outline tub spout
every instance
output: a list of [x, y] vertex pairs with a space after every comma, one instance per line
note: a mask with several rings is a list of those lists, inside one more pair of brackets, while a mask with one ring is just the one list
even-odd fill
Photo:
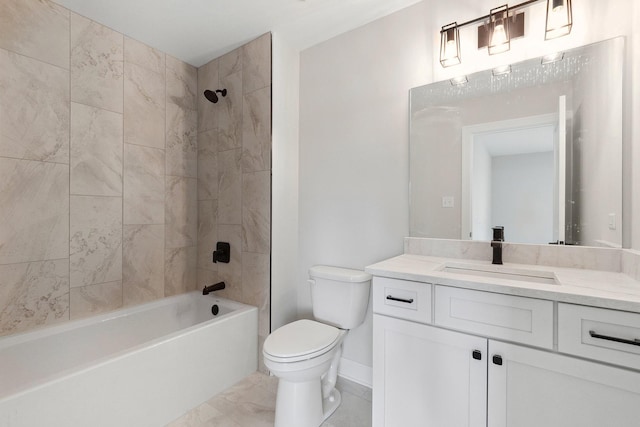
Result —
[[203, 295], [207, 295], [212, 292], [220, 290], [225, 289], [225, 284], [224, 282], [220, 282], [218, 283], [207, 286], [206, 285], [203, 289]]

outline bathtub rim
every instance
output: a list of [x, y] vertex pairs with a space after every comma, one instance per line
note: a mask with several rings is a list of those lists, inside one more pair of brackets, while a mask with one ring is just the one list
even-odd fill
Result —
[[109, 363], [115, 360], [120, 360], [128, 356], [196, 332], [201, 329], [216, 323], [221, 323], [239, 316], [251, 311], [258, 311], [257, 307], [213, 295], [204, 296], [198, 291], [192, 291], [133, 306], [123, 308], [106, 313], [53, 325], [46, 325], [37, 329], [23, 332], [12, 335], [0, 337], [0, 350], [11, 345], [23, 343], [43, 337], [93, 324], [127, 316], [138, 311], [146, 310], [171, 304], [173, 300], [183, 299], [187, 296], [198, 295], [205, 298], [212, 298], [212, 303], [227, 304], [234, 307], [233, 311], [190, 326], [116, 352], [60, 371], [48, 376], [43, 377], [41, 381], [29, 383], [10, 390], [8, 394], [0, 394], [0, 406], [12, 399], [21, 397], [25, 394], [63, 380], [68, 377], [81, 374]]

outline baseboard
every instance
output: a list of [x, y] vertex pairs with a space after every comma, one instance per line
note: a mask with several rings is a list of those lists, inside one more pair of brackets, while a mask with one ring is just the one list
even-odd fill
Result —
[[341, 358], [338, 373], [342, 377], [359, 384], [371, 388], [372, 386], [372, 367], [358, 363], [349, 359]]

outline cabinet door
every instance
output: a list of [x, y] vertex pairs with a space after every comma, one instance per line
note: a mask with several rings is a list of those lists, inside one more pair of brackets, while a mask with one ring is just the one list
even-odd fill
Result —
[[566, 356], [489, 340], [488, 411], [488, 427], [495, 427], [627, 427], [640, 425], [638, 410], [640, 406], [640, 373]]
[[373, 367], [373, 427], [410, 427], [414, 426], [431, 427], [486, 427], [487, 343], [485, 339], [412, 322], [374, 314]]

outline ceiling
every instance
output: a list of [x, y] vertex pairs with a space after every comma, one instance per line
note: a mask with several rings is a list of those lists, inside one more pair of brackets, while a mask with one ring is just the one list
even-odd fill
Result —
[[199, 66], [267, 32], [271, 31], [286, 40], [291, 47], [301, 50], [416, 3], [421, 0], [111, 0], [53, 0], [58, 4], [193, 65]]

